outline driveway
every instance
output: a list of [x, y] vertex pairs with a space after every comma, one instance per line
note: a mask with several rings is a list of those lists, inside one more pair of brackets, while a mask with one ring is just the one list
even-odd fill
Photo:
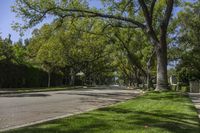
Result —
[[65, 117], [95, 109], [113, 104], [119, 102], [132, 98], [133, 98], [142, 92], [138, 90], [128, 90], [123, 88], [115, 87], [98, 87], [98, 88], [79, 90], [58, 91], [52, 92], [29, 93], [19, 94], [8, 94], [0, 95], [0, 131], [12, 129], [35, 124], [47, 121]]

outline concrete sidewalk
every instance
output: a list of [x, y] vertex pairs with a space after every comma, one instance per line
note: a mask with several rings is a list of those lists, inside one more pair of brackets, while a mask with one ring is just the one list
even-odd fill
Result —
[[189, 96], [191, 99], [198, 112], [198, 115], [200, 119], [200, 93], [189, 93]]

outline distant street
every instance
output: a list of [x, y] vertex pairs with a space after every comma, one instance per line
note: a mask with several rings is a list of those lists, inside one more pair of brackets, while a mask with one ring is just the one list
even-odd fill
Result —
[[128, 99], [132, 98], [140, 94], [140, 91], [134, 90], [123, 90], [118, 87], [107, 87], [105, 88], [98, 88], [83, 90], [58, 91], [52, 92], [27, 93], [23, 94], [8, 94], [0, 95], [0, 131], [7, 129], [10, 129], [23, 126], [30, 125], [46, 121], [64, 117], [94, 109], [112, 104], [118, 102]]

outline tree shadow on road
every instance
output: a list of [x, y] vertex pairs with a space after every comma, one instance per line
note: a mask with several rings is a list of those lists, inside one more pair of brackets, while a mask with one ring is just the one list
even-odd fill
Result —
[[39, 93], [37, 94], [15, 94], [1, 95], [0, 97], [47, 97], [52, 95]]

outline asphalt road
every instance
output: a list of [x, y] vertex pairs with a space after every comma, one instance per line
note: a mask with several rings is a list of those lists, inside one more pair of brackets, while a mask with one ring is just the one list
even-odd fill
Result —
[[0, 131], [8, 130], [10, 129], [17, 128], [34, 124], [39, 123], [50, 120], [61, 118], [75, 114], [84, 112], [109, 105], [118, 102], [126, 100], [134, 97], [140, 94], [140, 91], [135, 90], [131, 90], [119, 89], [119, 87], [107, 87], [105, 88], [96, 88], [84, 90], [78, 90], [47, 92], [34, 93], [14, 94], [8, 94], [0, 95]]

